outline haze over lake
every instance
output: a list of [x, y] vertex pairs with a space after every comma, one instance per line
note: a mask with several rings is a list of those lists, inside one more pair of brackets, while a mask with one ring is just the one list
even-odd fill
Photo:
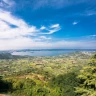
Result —
[[26, 56], [24, 55], [33, 56], [54, 56], [61, 55], [74, 52], [82, 52], [80, 51], [92, 52], [96, 51], [95, 49], [43, 49], [39, 50], [21, 50], [12, 52], [12, 55], [17, 55]]

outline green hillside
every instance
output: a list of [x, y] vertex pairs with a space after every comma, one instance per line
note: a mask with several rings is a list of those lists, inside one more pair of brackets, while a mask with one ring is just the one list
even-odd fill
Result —
[[67, 54], [58, 56], [54, 56], [50, 57], [51, 56], [43, 57], [27, 57], [21, 58], [17, 56], [16, 58], [6, 58], [8, 59], [1, 58], [0, 61], [0, 93], [5, 93], [11, 96], [96, 96], [96, 83], [95, 85], [96, 77], [96, 55], [94, 55], [95, 53], [74, 52], [74, 53]]

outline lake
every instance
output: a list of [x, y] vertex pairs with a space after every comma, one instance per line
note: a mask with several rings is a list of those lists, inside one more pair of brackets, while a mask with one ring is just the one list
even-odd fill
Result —
[[32, 56], [54, 56], [61, 55], [69, 53], [76, 52], [85, 51], [92, 52], [96, 51], [95, 49], [42, 49], [40, 50], [22, 50], [14, 51], [10, 54], [14, 55], [18, 55], [25, 56], [25, 55]]

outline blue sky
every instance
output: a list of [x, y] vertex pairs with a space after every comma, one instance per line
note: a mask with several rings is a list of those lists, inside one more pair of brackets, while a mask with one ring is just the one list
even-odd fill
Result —
[[0, 50], [22, 49], [29, 49], [27, 48], [33, 49], [37, 48], [35, 49], [41, 48], [39, 49], [46, 48], [55, 48], [74, 49], [72, 48], [79, 49], [96, 49], [96, 0], [0, 0], [0, 46]]

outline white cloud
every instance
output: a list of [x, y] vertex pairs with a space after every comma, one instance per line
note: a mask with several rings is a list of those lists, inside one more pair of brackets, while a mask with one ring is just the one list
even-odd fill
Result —
[[[60, 30], [60, 25], [58, 24], [54, 24], [47, 28], [44, 26], [43, 26], [39, 29], [36, 28], [36, 26], [33, 26], [29, 25], [23, 20], [12, 15], [10, 12], [6, 11], [0, 9], [0, 26], [1, 24], [0, 31], [0, 38], [14, 38], [19, 36], [23, 36], [30, 35], [30, 36], [33, 35], [33, 36], [37, 34], [54, 34], [52, 33], [56, 32]], [[13, 28], [9, 25], [13, 25], [17, 27], [15, 28]], [[42, 32], [42, 30], [45, 30], [45, 32]]]
[[3, 3], [4, 1], [7, 5], [11, 6], [15, 4], [16, 3], [12, 0], [3, 0]]
[[15, 17], [10, 14], [12, 13], [7, 11], [1, 10], [0, 11], [0, 19], [4, 21], [10, 23], [8, 24], [12, 24], [15, 25], [19, 27], [19, 26], [23, 27], [21, 26], [26, 26], [26, 23], [21, 19]]
[[[33, 3], [34, 5], [32, 6], [34, 9], [44, 8], [44, 7], [51, 7], [51, 8], [56, 8], [57, 9], [58, 8], [59, 9], [59, 8], [63, 8], [63, 7], [70, 6], [70, 5], [76, 5], [76, 4], [80, 4], [80, 3], [88, 3], [88, 4], [93, 5], [94, 4], [94, 1], [91, 0], [50, 0], [50, 1], [49, 0], [35, 0], [34, 3]], [[35, 4], [34, 4], [35, 3]]]
[[46, 42], [51, 40], [53, 38], [44, 36], [40, 36], [38, 37], [33, 39], [35, 42], [40, 41], [46, 41]]
[[48, 33], [44, 33], [47, 34], [52, 34], [60, 30], [61, 29], [56, 28], [56, 29], [51, 30], [50, 29]]
[[79, 23], [78, 22], [75, 21], [71, 24], [75, 25]]
[[[54, 33], [60, 30], [61, 28], [59, 24], [52, 24], [52, 25], [48, 27], [44, 26], [40, 26], [42, 27], [38, 29], [36, 26], [30, 25], [26, 23], [23, 19], [19, 18], [18, 19], [15, 15], [14, 17], [11, 12], [6, 11], [2, 9], [0, 9], [0, 50], [4, 50], [17, 49], [36, 48], [65, 48], [96, 48], [96, 43], [95, 39], [94, 41], [85, 41], [87, 40], [82, 41], [78, 40], [79, 41], [70, 41], [72, 40], [67, 41], [63, 40], [62, 42], [61, 40], [54, 42], [52, 42], [53, 38], [47, 36], [50, 35], [49, 36]], [[13, 3], [8, 0], [3, 0], [5, 3], [11, 6], [13, 6]], [[75, 25], [79, 22], [73, 22], [73, 25]], [[12, 27], [13, 24], [16, 27]], [[43, 35], [43, 36], [40, 35], [44, 34]], [[45, 34], [46, 36], [44, 36]], [[33, 39], [32, 37], [33, 35]]]
[[[52, 24], [51, 26], [47, 27], [43, 26], [40, 28], [41, 32], [41, 33], [38, 34], [45, 34], [49, 35], [59, 31], [61, 28], [59, 24]], [[41, 31], [44, 30], [44, 32]]]
[[44, 36], [40, 36], [39, 38], [45, 40], [50, 40], [52, 38]]
[[[60, 26], [61, 25], [57, 24], [58, 25], [54, 24], [50, 27], [46, 28], [48, 27], [42, 26], [39, 30], [36, 26], [30, 25], [29, 25], [22, 19], [16, 17], [11, 14], [11, 12], [6, 11], [2, 9], [0, 9], [0, 45], [3, 45], [1, 46], [0, 46], [0, 50], [16, 49], [31, 48], [38, 47], [42, 47], [46, 45], [47, 47], [46, 42], [47, 42], [52, 39], [49, 37], [44, 36], [40, 36], [40, 34], [51, 34], [58, 31], [59, 29], [60, 31]], [[46, 30], [45, 31], [45, 32], [42, 31]], [[33, 36], [34, 38], [31, 37]], [[44, 45], [43, 43], [44, 40]], [[15, 27], [12, 27], [13, 26]]]
[[[0, 45], [3, 45], [1, 46], [0, 46], [0, 50], [4, 50], [17, 49], [36, 48], [96, 48], [96, 40], [92, 41], [93, 40], [86, 41], [88, 40], [80, 41], [81, 40], [74, 41], [68, 40], [70, 41], [61, 41], [61, 40], [54, 42], [52, 42], [53, 40], [54, 39], [47, 36], [44, 36], [44, 34], [48, 35], [49, 34], [53, 34], [55, 32], [59, 31], [61, 28], [59, 24], [54, 24], [48, 27], [44, 27], [44, 26], [39, 29], [36, 28], [36, 26], [33, 26], [29, 25], [23, 20], [19, 18], [17, 18], [14, 16], [9, 12], [2, 10], [0, 10], [0, 15], [1, 13], [0, 18]], [[14, 25], [18, 27], [15, 27], [15, 28], [10, 25]], [[42, 31], [46, 31], [47, 32], [42, 32]], [[43, 36], [40, 35], [43, 34]], [[31, 37], [32, 35], [33, 37], [33, 38]], [[93, 36], [95, 36], [94, 34]]]
[[39, 29], [42, 30], [47, 29], [45, 28], [47, 27], [43, 26]]
[[[0, 27], [1, 25], [0, 30], [0, 38], [13, 38], [21, 36], [31, 35], [35, 35], [36, 33], [36, 32], [40, 31], [34, 26], [30, 26], [23, 20], [15, 17], [10, 14], [12, 13], [2, 10], [0, 10]], [[15, 28], [11, 27], [11, 25], [13, 25], [17, 27]]]
[[49, 33], [46, 34], [53, 34], [55, 32], [59, 31], [61, 29], [59, 24], [56, 24], [52, 25], [49, 27], [53, 29], [49, 30]]
[[69, 48], [70, 49], [74, 48], [77, 49], [75, 48], [79, 49], [77, 48], [82, 49], [89, 49], [87, 48], [95, 49], [96, 47], [96, 41], [59, 41], [55, 42], [41, 41], [37, 41], [33, 40], [30, 38], [24, 37], [20, 37], [22, 38], [18, 38], [6, 40], [0, 40], [0, 45], [3, 45], [1, 46], [0, 46], [0, 50], [4, 50], [19, 49], [27, 49], [25, 48], [29, 49], [28, 48], [34, 49], [34, 48], [38, 49], [42, 48], [40, 49], [44, 48], [48, 48], [46, 49], [51, 48], [65, 48], [65, 49]]
[[50, 28], [60, 28], [60, 25], [58, 24], [53, 24], [55, 25], [51, 25]]
[[[44, 26], [43, 26], [39, 29], [36, 28], [36, 26], [33, 26], [29, 25], [23, 20], [19, 18], [14, 17], [16, 16], [11, 15], [11, 13], [7, 11], [1, 10], [0, 11], [0, 26], [1, 24], [0, 31], [0, 38], [15, 38], [21, 36], [33, 36], [39, 34], [54, 34], [52, 33], [56, 32], [60, 30], [60, 25], [58, 24], [53, 24], [51, 27], [47, 28]], [[42, 30], [46, 30], [46, 32], [42, 32]], [[17, 26], [14, 28], [12, 26], [11, 25]]]
[[0, 3], [0, 7], [7, 10], [13, 10], [15, 5], [15, 4], [14, 0], [1, 0]]
[[41, 33], [44, 34], [52, 34], [60, 30], [61, 28], [59, 24], [52, 24], [48, 29], [47, 27], [47, 32], [45, 33]]

